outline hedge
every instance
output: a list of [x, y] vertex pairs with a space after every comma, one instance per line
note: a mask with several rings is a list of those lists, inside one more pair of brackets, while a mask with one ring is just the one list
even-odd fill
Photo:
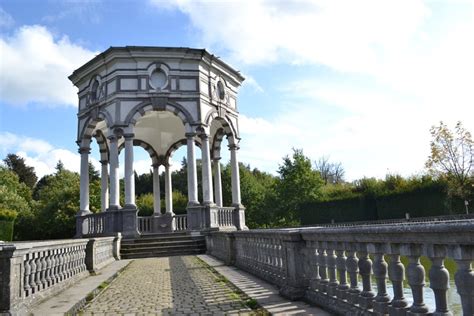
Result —
[[0, 240], [3, 241], [12, 241], [14, 221], [0, 220]]
[[307, 225], [329, 223], [333, 220], [336, 222], [347, 222], [373, 220], [394, 219], [400, 219], [405, 218], [405, 213], [409, 213], [411, 218], [418, 217], [457, 214], [463, 213], [463, 203], [460, 199], [451, 200], [442, 188], [438, 187], [427, 187], [405, 192], [394, 193], [377, 196], [362, 196], [358, 198], [353, 198], [319, 202], [312, 202], [302, 205], [300, 212], [301, 225]]

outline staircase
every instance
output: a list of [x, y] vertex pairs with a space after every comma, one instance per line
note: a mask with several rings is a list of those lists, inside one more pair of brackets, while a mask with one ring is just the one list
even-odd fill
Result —
[[121, 243], [121, 257], [124, 259], [144, 258], [153, 257], [163, 257], [183, 255], [192, 255], [204, 253], [206, 249], [205, 235], [193, 236], [186, 234], [186, 232], [176, 232], [172, 233], [166, 233], [143, 235], [139, 238], [133, 239], [123, 239]]

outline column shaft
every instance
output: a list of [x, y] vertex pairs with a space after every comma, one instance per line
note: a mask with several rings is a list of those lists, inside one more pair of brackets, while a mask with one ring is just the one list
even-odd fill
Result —
[[118, 147], [117, 141], [118, 141], [116, 136], [109, 137], [110, 141], [109, 149], [110, 151], [110, 204], [109, 209], [118, 209], [120, 206], [119, 196], [120, 196], [119, 170]]
[[84, 147], [79, 149], [81, 157], [80, 176], [80, 209], [81, 213], [89, 213], [89, 156], [90, 148]]
[[125, 205], [135, 207], [135, 183], [133, 165], [134, 158], [133, 155], [133, 135], [125, 135], [125, 170], [124, 174], [125, 180]]
[[233, 205], [241, 205], [240, 183], [239, 164], [238, 166], [237, 154], [238, 146], [234, 145], [229, 146], [231, 157], [230, 161], [231, 165], [231, 175], [232, 197], [232, 201]]
[[165, 165], [165, 197], [166, 209], [166, 213], [173, 214], [173, 210], [172, 191], [172, 179], [171, 175], [172, 175], [169, 165]]
[[159, 177], [159, 165], [153, 165], [153, 183], [154, 211], [154, 216], [159, 216], [161, 213], [161, 193]]
[[202, 162], [202, 178], [203, 196], [203, 200], [204, 204], [211, 205], [209, 204], [214, 204], [213, 191], [212, 177], [211, 172], [211, 163], [209, 147], [209, 139], [208, 135], [202, 134], [201, 136]]
[[223, 206], [222, 195], [221, 173], [220, 162], [220, 158], [216, 158], [213, 162], [214, 166], [214, 183], [215, 197], [215, 201], [217, 206], [221, 207]]
[[101, 161], [101, 210], [102, 212], [106, 211], [109, 205], [109, 198], [108, 177], [108, 161]]
[[197, 195], [197, 176], [195, 156], [194, 149], [194, 134], [187, 134], [187, 158], [188, 192], [188, 205], [198, 205], [199, 203]]

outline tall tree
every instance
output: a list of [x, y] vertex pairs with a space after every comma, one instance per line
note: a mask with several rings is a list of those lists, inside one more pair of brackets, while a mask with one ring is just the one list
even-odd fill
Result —
[[474, 143], [470, 132], [464, 128], [461, 122], [457, 122], [454, 131], [450, 130], [446, 124], [440, 122], [439, 126], [433, 126], [430, 130], [432, 140], [430, 144], [431, 152], [426, 165], [430, 172], [438, 176], [445, 177], [449, 182], [452, 194], [461, 197], [467, 202], [473, 190], [474, 164]]
[[326, 185], [329, 184], [338, 184], [344, 182], [344, 177], [345, 171], [340, 162], [334, 163], [330, 162], [328, 156], [322, 156], [318, 160], [314, 162], [316, 171], [319, 172]]
[[9, 169], [17, 174], [19, 178], [20, 182], [24, 182], [32, 190], [35, 185], [38, 179], [35, 173], [34, 168], [26, 165], [24, 159], [15, 154], [8, 154], [4, 160], [3, 160], [7, 167]]
[[312, 170], [311, 162], [309, 158], [304, 155], [302, 150], [297, 149], [293, 149], [293, 157], [287, 156], [283, 158], [283, 164], [279, 166], [278, 172], [280, 176], [277, 182], [276, 189], [280, 206], [281, 216], [288, 224], [295, 224], [298, 219], [297, 213], [302, 203], [315, 200], [319, 198], [321, 194], [321, 189], [323, 182], [318, 171]]

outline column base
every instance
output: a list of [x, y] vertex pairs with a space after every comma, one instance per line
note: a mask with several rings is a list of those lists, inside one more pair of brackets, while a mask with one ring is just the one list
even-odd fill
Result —
[[79, 210], [76, 214], [76, 216], [83, 216], [88, 215], [93, 213], [89, 210]]
[[248, 230], [248, 227], [246, 226], [245, 219], [245, 207], [241, 204], [235, 204], [231, 205], [235, 208], [234, 215], [234, 220], [235, 226], [237, 230]]
[[160, 233], [173, 232], [173, 217], [170, 212], [166, 214], [161, 214], [161, 216], [155, 217], [153, 222], [156, 227], [154, 227], [153, 231], [156, 232]]

